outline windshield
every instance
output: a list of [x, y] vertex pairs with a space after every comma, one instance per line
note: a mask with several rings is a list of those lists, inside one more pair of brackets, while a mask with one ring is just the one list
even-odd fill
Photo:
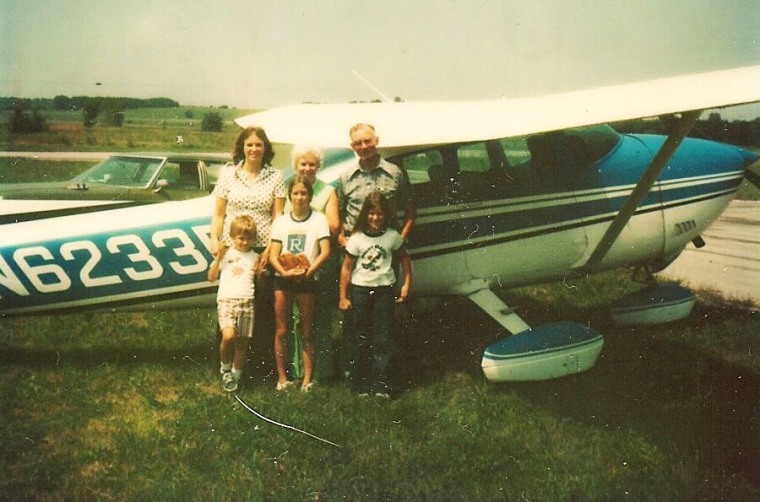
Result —
[[164, 159], [156, 158], [126, 157], [111, 157], [74, 178], [73, 182], [84, 183], [98, 183], [134, 187], [146, 187], [162, 163]]
[[564, 131], [567, 136], [571, 138], [577, 138], [582, 143], [586, 156], [586, 162], [595, 162], [606, 156], [620, 141], [621, 135], [615, 131], [612, 127], [606, 124], [590, 126], [570, 129]]

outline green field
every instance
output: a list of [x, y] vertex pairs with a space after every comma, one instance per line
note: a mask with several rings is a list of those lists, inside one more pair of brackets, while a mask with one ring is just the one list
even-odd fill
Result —
[[[8, 112], [0, 113], [0, 147], [7, 151], [116, 151], [123, 152], [146, 151], [159, 151], [230, 152], [240, 128], [232, 120], [254, 112], [250, 110], [241, 110], [222, 108], [180, 107], [127, 110], [124, 124], [121, 128], [97, 124], [90, 128], [84, 128], [81, 112], [49, 112], [48, 117], [49, 131], [42, 133], [10, 135], [6, 126]], [[200, 125], [203, 115], [210, 112], [217, 113], [224, 119], [223, 131], [219, 132], [201, 132]], [[188, 119], [185, 115], [185, 111], [190, 111], [193, 117]], [[184, 141], [177, 144], [176, 137], [181, 135]]]
[[0, 319], [2, 439], [0, 493], [4, 499], [195, 500], [749, 500], [760, 498], [760, 478], [756, 463], [760, 449], [760, 362], [759, 317], [744, 310], [700, 304], [690, 320], [654, 328], [623, 328], [610, 323], [603, 312], [611, 294], [636, 288], [621, 271], [585, 279], [503, 293], [531, 325], [562, 319], [591, 324], [605, 333], [605, 348], [595, 368], [578, 376], [538, 383], [488, 385], [478, 368], [483, 347], [504, 335], [493, 322], [464, 299], [447, 299], [445, 306], [424, 314], [406, 314], [397, 340], [393, 374], [399, 394], [392, 401], [357, 398], [337, 383], [320, 385], [313, 394], [276, 393], [273, 380], [256, 371], [239, 394], [242, 400], [263, 415], [338, 444], [339, 448], [259, 419], [220, 389], [215, 360], [214, 311], [66, 315]]

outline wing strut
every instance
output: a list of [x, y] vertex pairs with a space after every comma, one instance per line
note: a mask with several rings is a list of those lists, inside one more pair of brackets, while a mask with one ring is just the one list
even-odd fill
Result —
[[682, 141], [693, 127], [703, 110], [695, 110], [693, 111], [685, 112], [675, 125], [671, 133], [652, 161], [627, 200], [608, 228], [586, 263], [583, 268], [587, 270], [593, 270], [600, 264], [638, 207], [650, 191], [655, 182]]
[[530, 329], [530, 326], [525, 323], [513, 309], [508, 307], [495, 293], [487, 288], [470, 293], [467, 297], [482, 309], [508, 331], [514, 335]]

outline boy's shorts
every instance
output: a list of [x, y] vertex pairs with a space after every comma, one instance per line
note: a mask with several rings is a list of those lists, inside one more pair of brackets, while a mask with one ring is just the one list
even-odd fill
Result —
[[252, 338], [255, 315], [254, 310], [254, 302], [252, 298], [246, 299], [218, 299], [218, 320], [220, 329], [223, 330], [230, 327], [235, 328], [236, 334], [243, 337]]

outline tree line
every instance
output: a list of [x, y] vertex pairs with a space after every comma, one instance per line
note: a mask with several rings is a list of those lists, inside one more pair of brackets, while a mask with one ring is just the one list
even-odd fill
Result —
[[114, 126], [123, 126], [125, 110], [141, 108], [171, 108], [180, 106], [177, 101], [162, 97], [145, 99], [122, 97], [100, 97], [78, 96], [71, 97], [59, 95], [52, 99], [46, 98], [30, 98], [0, 97], [0, 109], [9, 111], [8, 131], [12, 133], [32, 133], [48, 131], [48, 126], [44, 112], [53, 111], [74, 111], [81, 110], [83, 114], [83, 123], [85, 127], [91, 127], [98, 122], [99, 115], [104, 124]]
[[50, 110], [65, 111], [83, 110], [88, 103], [97, 102], [103, 107], [119, 107], [123, 109], [154, 108], [173, 108], [181, 106], [178, 102], [169, 98], [163, 97], [140, 99], [142, 98], [116, 97], [99, 97], [58, 95], [53, 98], [30, 98], [0, 97], [0, 109], [9, 110], [19, 107], [29, 110], [50, 111]]
[[[742, 120], [731, 121], [723, 119], [718, 112], [712, 112], [704, 119], [698, 120], [689, 134], [690, 137], [701, 138], [741, 146], [751, 146], [760, 147], [760, 117], [750, 121]], [[623, 133], [656, 134], [669, 134], [675, 124], [677, 117], [673, 115], [663, 115], [658, 120], [642, 119], [623, 121], [612, 124], [617, 131]]]
[[[122, 97], [99, 97], [77, 96], [71, 97], [60, 95], [52, 99], [46, 98], [26, 98], [0, 97], [0, 110], [9, 111], [8, 130], [12, 133], [19, 134], [43, 132], [49, 130], [44, 112], [55, 111], [82, 111], [83, 125], [88, 128], [98, 123], [108, 126], [120, 127], [124, 124], [126, 110], [142, 108], [176, 108], [181, 105], [176, 101], [165, 97], [143, 99]], [[223, 127], [223, 119], [216, 111], [204, 115], [200, 125], [202, 131], [221, 131]], [[193, 113], [186, 111], [186, 117], [191, 118]]]

